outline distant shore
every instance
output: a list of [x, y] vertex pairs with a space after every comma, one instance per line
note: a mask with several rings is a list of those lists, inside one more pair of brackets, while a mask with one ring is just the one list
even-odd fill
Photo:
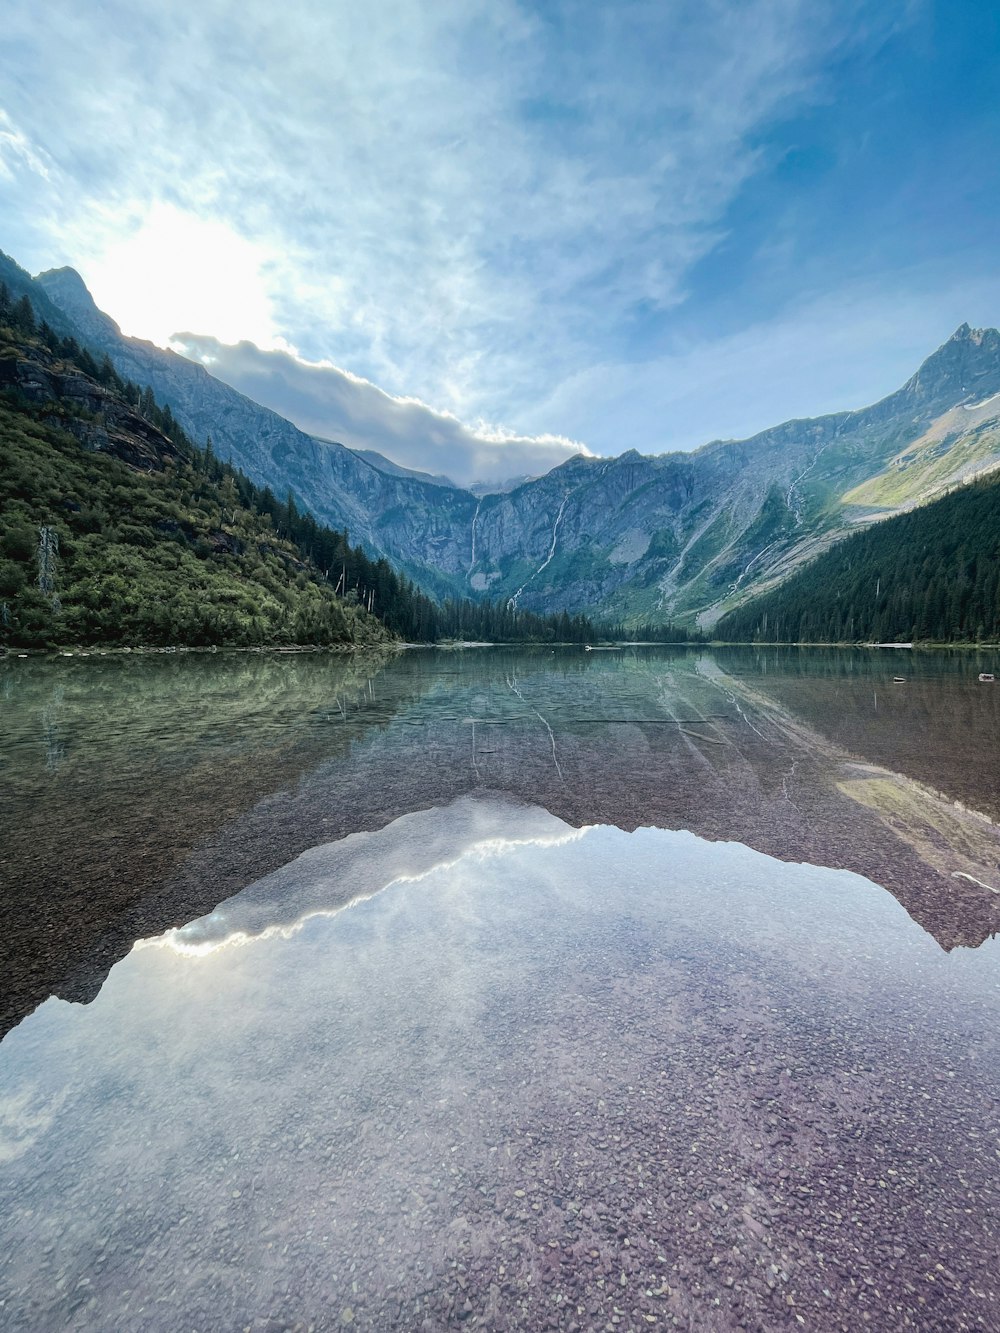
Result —
[[49, 648], [0, 646], [0, 658], [57, 657], [78, 658], [130, 655], [215, 654], [224, 653], [259, 654], [268, 653], [294, 655], [309, 654], [347, 655], [371, 651], [390, 652], [430, 648], [457, 650], [505, 647], [530, 648], [572, 648], [582, 652], [634, 648], [682, 648], [696, 650], [710, 648], [777, 648], [923, 651], [1000, 651], [1000, 642], [926, 641], [883, 643], [858, 642], [728, 641], [722, 640], [690, 641], [630, 640], [600, 641], [590, 644], [566, 641], [519, 640], [475, 641], [446, 640], [436, 641], [411, 641], [392, 640], [328, 645], [293, 644], [234, 645], [105, 645], [97, 646], [65, 645]]

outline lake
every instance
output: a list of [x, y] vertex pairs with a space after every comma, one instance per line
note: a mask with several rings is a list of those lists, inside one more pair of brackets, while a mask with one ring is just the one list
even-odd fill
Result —
[[1000, 1315], [1000, 686], [979, 683], [978, 672], [1000, 673], [1000, 654], [807, 649], [519, 649], [500, 647], [359, 655], [227, 653], [9, 658], [0, 663], [4, 923], [0, 1059], [0, 1325], [17, 1330], [630, 1329], [998, 1329]]

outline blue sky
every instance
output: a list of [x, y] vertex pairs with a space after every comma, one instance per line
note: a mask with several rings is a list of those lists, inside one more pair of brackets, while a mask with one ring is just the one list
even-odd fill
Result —
[[[1000, 11], [991, 4], [848, 0], [686, 0], [611, 5], [470, 0], [317, 5], [306, 0], [204, 0], [153, 7], [110, 0], [7, 0], [0, 60], [0, 246], [31, 270], [72, 263], [127, 332], [176, 343], [317, 432], [378, 448], [431, 471], [514, 473], [549, 465], [580, 443], [597, 454], [689, 448], [714, 436], [743, 436], [788, 417], [859, 405], [894, 389], [958, 324], [1000, 321], [997, 217], [1000, 213]], [[408, 452], [398, 404], [404, 398], [416, 437]], [[396, 424], [381, 432], [387, 403]]]

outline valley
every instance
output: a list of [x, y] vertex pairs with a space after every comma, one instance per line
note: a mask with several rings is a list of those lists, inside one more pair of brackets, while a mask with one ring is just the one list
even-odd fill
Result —
[[384, 556], [433, 596], [484, 596], [528, 611], [585, 613], [626, 625], [671, 620], [711, 632], [724, 614], [774, 586], [850, 532], [917, 505], [1000, 465], [1000, 334], [962, 325], [898, 391], [867, 408], [783, 423], [748, 440], [712, 442], [692, 452], [644, 455], [632, 450], [604, 459], [579, 456], [508, 491], [474, 493], [308, 434], [214, 378], [200, 365], [121, 333], [111, 319], [98, 311], [78, 274], [64, 268], [27, 281], [125, 375], [150, 384], [196, 441], [211, 436], [215, 451], [279, 496], [292, 492], [298, 503], [332, 526], [345, 529], [374, 556]]

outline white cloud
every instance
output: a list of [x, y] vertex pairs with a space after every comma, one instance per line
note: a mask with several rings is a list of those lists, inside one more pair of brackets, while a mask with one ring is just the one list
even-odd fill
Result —
[[[196, 6], [136, 6], [129, 0], [8, 0], [0, 70], [11, 119], [0, 121], [0, 162], [20, 164], [3, 248], [37, 268], [72, 262], [125, 329], [163, 342], [177, 329], [195, 329], [223, 377], [312, 430], [460, 480], [539, 471], [575, 448], [562, 435], [584, 440], [599, 453], [690, 447], [713, 435], [743, 435], [793, 414], [855, 404], [890, 388], [947, 332], [948, 293], [887, 294], [806, 294], [765, 323], [744, 311], [738, 331], [665, 346], [644, 362], [643, 318], [684, 302], [693, 268], [725, 235], [727, 210], [762, 163], [760, 144], [772, 124], [832, 95], [828, 75], [840, 58], [869, 49], [914, 6], [878, 7], [866, 0], [643, 0], [601, 7], [569, 1], [528, 8], [513, 0], [391, 0], [362, 8], [342, 0], [203, 0]], [[953, 317], [994, 322], [980, 300]], [[461, 424], [479, 419], [508, 424], [512, 433]], [[297, 349], [285, 364], [255, 349]]]
[[227, 346], [214, 338], [181, 333], [172, 340], [175, 349], [191, 359], [203, 362], [213, 375], [294, 422], [301, 430], [360, 449], [374, 450], [405, 467], [447, 477], [463, 486], [477, 481], [502, 482], [513, 477], [542, 474], [577, 453], [589, 453], [584, 445], [552, 435], [529, 437], [479, 424], [468, 426], [451, 413], [437, 411], [417, 399], [392, 396], [366, 380], [328, 363], [308, 363], [290, 350], [262, 350], [247, 341]]
[[171, 260], [173, 301], [160, 290], [141, 329], [142, 301], [121, 321], [162, 339], [166, 309], [179, 311], [175, 327], [272, 344], [282, 336], [313, 360], [333, 359], [395, 392], [441, 404], [460, 416], [508, 420], [598, 353], [618, 358], [636, 309], [668, 308], [683, 297], [689, 268], [717, 242], [724, 210], [759, 164], [754, 132], [791, 103], [819, 95], [819, 67], [852, 38], [857, 0], [834, 4], [799, 0], [691, 0], [598, 7], [568, 3], [531, 11], [512, 0], [389, 0], [375, 7], [290, 0], [203, 0], [198, 6], [136, 6], [129, 0], [51, 0], [41, 12], [34, 0], [10, 0], [4, 17], [9, 79], [17, 116], [31, 142], [45, 143], [59, 170], [58, 190], [31, 222], [46, 227], [50, 249], [38, 266], [71, 262], [97, 287], [124, 258], [141, 253], [159, 209], [225, 234], [252, 256], [266, 255], [249, 327], [232, 334], [231, 286], [190, 283]]

